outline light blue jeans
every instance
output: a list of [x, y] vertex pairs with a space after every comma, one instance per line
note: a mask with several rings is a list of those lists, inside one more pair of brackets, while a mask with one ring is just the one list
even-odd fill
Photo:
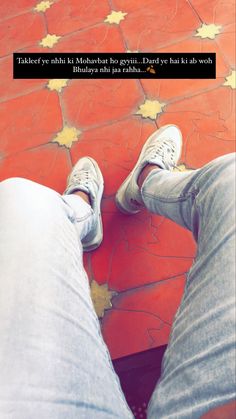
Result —
[[[102, 339], [98, 320], [92, 305], [87, 277], [83, 267], [81, 240], [94, 225], [94, 217], [90, 206], [77, 196], [62, 196], [50, 189], [24, 179], [14, 178], [0, 182], [0, 419], [55, 419], [132, 418], [113, 368], [107, 348]], [[228, 155], [217, 159], [199, 170], [186, 173], [173, 173], [157, 169], [150, 173], [142, 188], [142, 194], [145, 205], [150, 211], [166, 216], [192, 231], [198, 244], [196, 259], [188, 275], [184, 295], [173, 326], [171, 338], [164, 358], [162, 375], [152, 397], [148, 412], [148, 418], [199, 418], [206, 411], [233, 399], [235, 395], [235, 320], [234, 233], [235, 227], [234, 198], [235, 155]]]

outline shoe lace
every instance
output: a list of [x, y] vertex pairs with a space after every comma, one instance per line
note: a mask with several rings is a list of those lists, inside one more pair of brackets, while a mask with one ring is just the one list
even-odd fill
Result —
[[152, 145], [150, 145], [150, 157], [151, 159], [155, 159], [157, 157], [161, 158], [166, 167], [176, 167], [175, 162], [175, 147], [171, 139], [167, 138], [168, 139], [163, 139], [159, 144], [155, 143]]
[[71, 183], [78, 185], [83, 185], [88, 186], [92, 179], [91, 180], [90, 172], [87, 170], [80, 170], [80, 171], [73, 173], [72, 177], [71, 178]]

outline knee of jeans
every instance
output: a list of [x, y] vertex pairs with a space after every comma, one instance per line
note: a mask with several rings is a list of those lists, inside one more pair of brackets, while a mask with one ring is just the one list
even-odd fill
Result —
[[33, 182], [29, 180], [24, 178], [18, 177], [11, 177], [13, 178], [8, 178], [0, 182], [0, 192], [3, 193], [4, 193], [5, 190], [17, 191], [20, 187], [22, 189], [25, 184], [26, 188], [28, 184]]
[[[235, 165], [236, 157], [236, 153], [229, 153], [231, 154], [224, 155], [217, 158], [210, 162], [208, 166], [213, 170], [220, 174], [224, 174], [224, 173], [226, 170], [232, 179], [234, 178]], [[224, 179], [222, 176], [222, 180]]]
[[[235, 154], [232, 153], [218, 158], [213, 161], [207, 165], [207, 169], [204, 176], [203, 175], [202, 182], [206, 184], [206, 188], [203, 194], [206, 198], [206, 203], [210, 204], [211, 211], [213, 208], [217, 209], [218, 216], [223, 216], [227, 212], [234, 212], [234, 205], [235, 183]], [[201, 200], [201, 196], [197, 199]]]
[[28, 222], [37, 215], [39, 222], [42, 217], [47, 218], [51, 217], [53, 205], [58, 199], [56, 192], [49, 189], [28, 179], [17, 177], [12, 177], [0, 182], [0, 187], [1, 215], [7, 216], [16, 219], [28, 219]]
[[[8, 178], [0, 182], [0, 198], [2, 202], [4, 202], [5, 206], [11, 206], [12, 208], [14, 201], [16, 207], [22, 206], [22, 202], [24, 207], [34, 204], [34, 196], [37, 192], [37, 184], [27, 179], [18, 177], [11, 177], [13, 178]], [[32, 199], [24, 199], [31, 193]]]
[[235, 163], [236, 155], [235, 153], [231, 153], [220, 157], [212, 161], [209, 165], [210, 170], [211, 174], [211, 178], [212, 182], [216, 185], [218, 190], [221, 190], [222, 192], [226, 192], [232, 188], [230, 187], [234, 187], [235, 179]]

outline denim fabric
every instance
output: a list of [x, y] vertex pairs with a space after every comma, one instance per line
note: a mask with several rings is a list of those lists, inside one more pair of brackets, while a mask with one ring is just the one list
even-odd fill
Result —
[[92, 227], [94, 220], [90, 206], [77, 196], [61, 196], [53, 190], [24, 179], [15, 178], [0, 182], [0, 415], [0, 419], [31, 419], [126, 418], [132, 417], [120, 387], [119, 381], [113, 369], [107, 348], [101, 336], [99, 323], [91, 301], [88, 279], [83, 267], [81, 239]]
[[199, 170], [183, 173], [171, 173], [158, 169], [150, 173], [146, 179], [142, 189], [142, 194], [146, 207], [151, 211], [167, 217], [192, 231], [198, 244], [196, 259], [187, 277], [184, 295], [175, 319], [169, 344], [163, 361], [161, 378], [154, 392], [149, 407], [148, 418], [198, 418], [208, 410], [235, 398], [235, 259], [235, 154], [218, 158]]
[[[91, 302], [87, 276], [83, 268], [81, 239], [94, 227], [94, 217], [90, 207], [79, 196], [61, 196], [50, 189], [24, 179], [16, 178], [0, 182], [0, 419], [90, 419], [128, 418], [132, 417], [121, 390], [119, 381], [113, 369], [107, 348], [102, 339], [99, 324]], [[228, 155], [214, 161], [199, 170], [187, 173], [172, 173], [158, 169], [149, 174], [142, 188], [142, 194], [145, 205], [151, 211], [168, 217], [192, 231], [198, 244], [196, 259], [188, 275], [184, 295], [175, 320], [169, 345], [164, 358], [162, 376], [154, 392], [148, 411], [148, 418], [198, 418], [209, 409], [235, 398], [235, 320], [234, 235], [235, 224], [234, 201], [234, 171], [235, 155]]]

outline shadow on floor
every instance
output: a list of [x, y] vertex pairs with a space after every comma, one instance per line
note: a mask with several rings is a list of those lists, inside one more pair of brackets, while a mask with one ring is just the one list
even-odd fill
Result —
[[167, 346], [167, 345], [141, 352], [136, 354], [120, 358], [113, 361], [114, 368], [120, 379], [121, 385], [129, 405], [135, 417], [135, 418], [144, 419], [146, 418], [146, 412], [149, 401], [161, 373], [161, 364], [163, 356]]

